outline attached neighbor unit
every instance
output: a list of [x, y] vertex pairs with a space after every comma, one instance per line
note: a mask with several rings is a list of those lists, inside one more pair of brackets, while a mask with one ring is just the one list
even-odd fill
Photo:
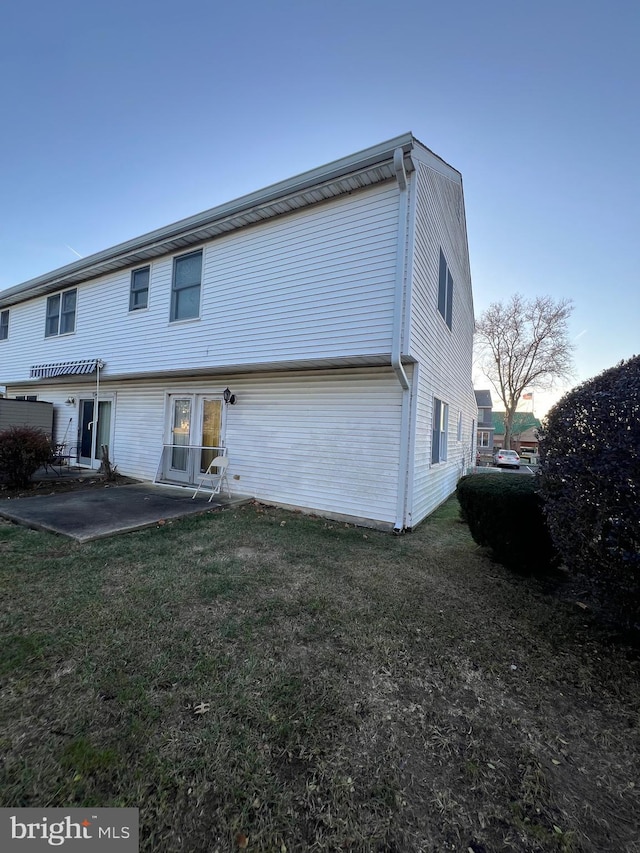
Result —
[[231, 490], [268, 502], [398, 530], [413, 527], [447, 498], [474, 457], [476, 405], [471, 383], [473, 309], [461, 175], [408, 134], [78, 261], [0, 294], [0, 382], [6, 384], [8, 396], [29, 395], [54, 403], [57, 442], [73, 442], [81, 464], [97, 468], [103, 444], [122, 474], [192, 488], [216, 452], [228, 455]]

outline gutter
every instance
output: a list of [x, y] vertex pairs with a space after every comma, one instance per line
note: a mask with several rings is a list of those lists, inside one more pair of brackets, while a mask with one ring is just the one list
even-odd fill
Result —
[[391, 365], [397, 377], [402, 390], [398, 489], [396, 507], [396, 519], [393, 530], [397, 535], [405, 531], [408, 474], [409, 468], [409, 419], [411, 402], [410, 383], [402, 364], [401, 355], [403, 324], [403, 306], [405, 293], [406, 249], [408, 209], [408, 187], [407, 176], [404, 164], [404, 149], [399, 147], [394, 150], [394, 170], [399, 189], [399, 222], [396, 255], [394, 317], [393, 321]]

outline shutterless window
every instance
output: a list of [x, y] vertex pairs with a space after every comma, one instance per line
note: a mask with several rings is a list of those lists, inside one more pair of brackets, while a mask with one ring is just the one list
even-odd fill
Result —
[[47, 299], [45, 337], [54, 336], [72, 333], [75, 329], [76, 304], [77, 290], [73, 289], [56, 294]]
[[453, 282], [451, 273], [447, 265], [442, 249], [440, 249], [439, 270], [438, 305], [438, 309], [450, 330], [452, 327]]
[[172, 287], [172, 295], [170, 321], [175, 321], [195, 318], [199, 317], [202, 268], [202, 251], [174, 258]]
[[432, 437], [432, 463], [436, 463], [446, 461], [447, 455], [448, 404], [434, 397]]
[[9, 324], [9, 310], [5, 310], [0, 312], [0, 340], [5, 340], [8, 338]]
[[131, 275], [130, 296], [130, 301], [129, 310], [132, 311], [148, 307], [148, 300], [150, 273], [150, 267], [146, 266], [132, 271]]
[[487, 431], [478, 430], [478, 440], [477, 442], [479, 447], [489, 447], [489, 439], [490, 433]]

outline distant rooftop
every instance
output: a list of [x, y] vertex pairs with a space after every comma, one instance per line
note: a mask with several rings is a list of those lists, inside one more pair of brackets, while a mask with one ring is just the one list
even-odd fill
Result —
[[[518, 435], [530, 429], [541, 429], [541, 421], [529, 412], [516, 412], [514, 416], [513, 427], [512, 431], [514, 435]], [[492, 415], [493, 419], [494, 433], [497, 436], [504, 435], [505, 431], [504, 420], [505, 412], [493, 411]]]
[[492, 408], [492, 401], [491, 394], [489, 390], [475, 390], [474, 392], [476, 399], [477, 406], [480, 408]]

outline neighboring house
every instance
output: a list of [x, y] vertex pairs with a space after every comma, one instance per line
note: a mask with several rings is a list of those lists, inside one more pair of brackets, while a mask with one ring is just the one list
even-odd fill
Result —
[[80, 463], [97, 469], [103, 444], [121, 474], [190, 487], [219, 447], [228, 454], [231, 489], [262, 501], [397, 530], [414, 527], [448, 497], [475, 456], [476, 403], [472, 386], [472, 346], [474, 319], [461, 174], [407, 134], [85, 258], [0, 293], [0, 377], [10, 396], [31, 395], [55, 403], [56, 441], [75, 440]]
[[[538, 431], [541, 427], [541, 422], [530, 412], [516, 412], [514, 416], [511, 447], [518, 452], [526, 452], [537, 453], [539, 445], [538, 438]], [[505, 412], [493, 412], [494, 438], [494, 449], [504, 447], [505, 427], [504, 422]]]
[[477, 390], [474, 392], [478, 409], [477, 440], [477, 452], [480, 456], [493, 454], [493, 447], [494, 427], [492, 413], [492, 398], [489, 390]]

